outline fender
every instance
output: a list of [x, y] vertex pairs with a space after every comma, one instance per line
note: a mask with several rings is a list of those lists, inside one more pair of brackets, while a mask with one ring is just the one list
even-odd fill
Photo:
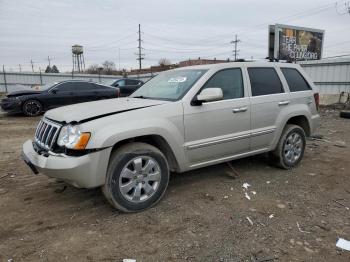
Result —
[[[153, 107], [149, 107], [137, 110], [116, 114], [86, 122], [81, 124], [83, 131], [91, 133], [91, 138], [86, 148], [87, 149], [95, 149], [112, 147], [120, 141], [126, 140], [142, 136], [153, 135], [157, 135], [163, 138], [169, 144], [181, 171], [188, 163], [184, 148], [184, 136], [183, 115], [180, 113], [183, 112], [182, 103], [173, 103], [171, 107], [169, 103], [164, 111], [160, 108], [163, 106]], [[151, 117], [143, 118], [144, 114]]]
[[287, 108], [285, 109], [287, 110], [282, 110], [278, 117], [277, 117], [275, 125], [275, 126], [279, 128], [277, 129], [273, 140], [271, 144], [271, 150], [275, 149], [277, 145], [282, 133], [285, 126], [289, 120], [293, 117], [300, 116], [305, 116], [307, 120], [310, 127], [312, 122], [311, 115], [307, 105], [295, 104], [297, 105], [292, 105]]

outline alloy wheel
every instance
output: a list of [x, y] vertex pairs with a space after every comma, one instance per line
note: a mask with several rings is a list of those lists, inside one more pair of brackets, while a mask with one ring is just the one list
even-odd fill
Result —
[[130, 160], [123, 168], [121, 174], [119, 178], [119, 188], [121, 193], [123, 197], [129, 201], [134, 203], [138, 203], [143, 202], [149, 199], [157, 190], [159, 186], [161, 178], [161, 170], [159, 165], [155, 159], [151, 157], [147, 156], [139, 156]]
[[291, 132], [286, 139], [283, 150], [284, 157], [286, 161], [290, 164], [292, 164], [298, 161], [302, 154], [303, 146], [303, 142], [304, 144], [302, 137], [296, 132]]

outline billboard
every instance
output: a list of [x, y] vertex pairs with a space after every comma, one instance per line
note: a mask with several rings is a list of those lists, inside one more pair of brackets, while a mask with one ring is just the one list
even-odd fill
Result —
[[277, 25], [269, 25], [269, 58], [274, 59], [292, 61], [317, 60], [322, 58], [322, 52], [324, 37], [324, 30], [315, 29], [285, 25], [275, 24]]

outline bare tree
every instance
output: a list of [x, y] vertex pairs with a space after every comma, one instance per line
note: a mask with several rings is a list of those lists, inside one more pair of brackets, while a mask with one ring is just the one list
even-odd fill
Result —
[[171, 64], [171, 61], [169, 59], [165, 58], [161, 58], [158, 63], [160, 63], [158, 64], [162, 67], [167, 66]]
[[102, 65], [103, 66], [103, 70], [105, 74], [112, 74], [114, 70], [115, 71], [116, 70], [115, 65], [115, 63], [111, 61], [106, 60]]
[[98, 74], [98, 69], [99, 65], [97, 64], [93, 64], [91, 65], [87, 68], [86, 72], [90, 74]]

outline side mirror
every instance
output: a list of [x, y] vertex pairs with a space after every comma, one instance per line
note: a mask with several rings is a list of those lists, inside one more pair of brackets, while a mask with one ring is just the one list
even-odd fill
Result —
[[194, 105], [200, 105], [204, 102], [209, 102], [222, 100], [223, 98], [223, 93], [221, 88], [217, 88], [213, 87], [214, 88], [206, 88], [201, 91], [200, 94], [198, 94], [196, 98], [193, 102], [194, 102]]
[[118, 87], [120, 85], [118, 83], [114, 85], [114, 87]]
[[57, 93], [57, 89], [55, 88], [54, 87], [51, 91], [52, 94], [56, 94]]

